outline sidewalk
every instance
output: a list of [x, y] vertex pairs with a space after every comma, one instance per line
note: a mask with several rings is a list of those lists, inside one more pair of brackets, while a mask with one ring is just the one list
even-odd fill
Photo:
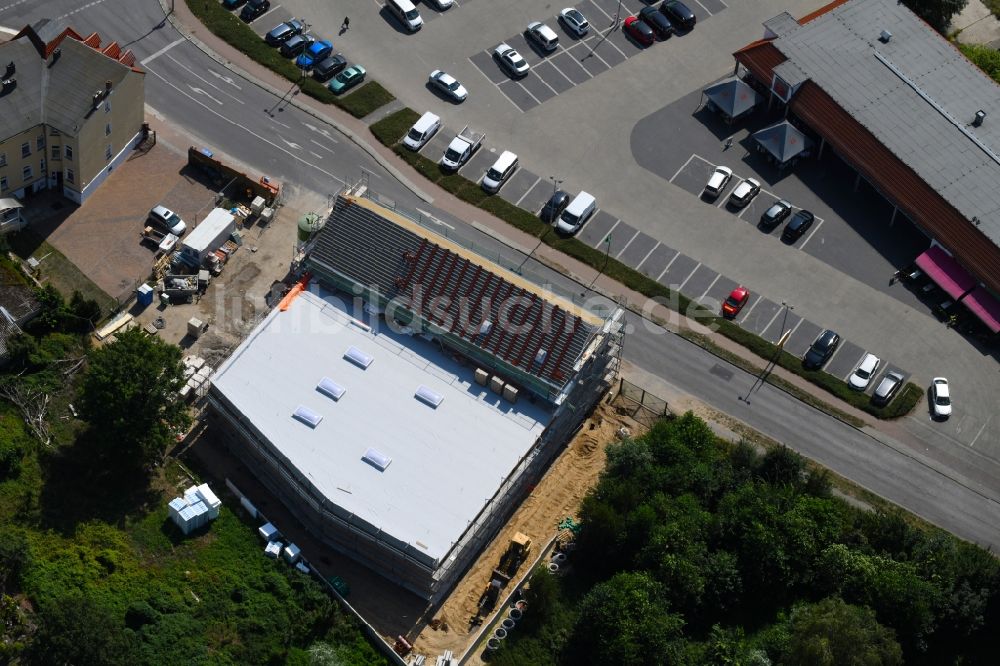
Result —
[[[412, 168], [371, 135], [365, 120], [355, 118], [333, 106], [324, 105], [309, 97], [300, 95], [292, 99], [292, 104], [330, 124], [371, 155], [411, 191], [443, 211], [468, 222], [512, 247], [527, 254], [537, 245], [537, 239], [438, 188], [433, 188]], [[182, 1], [175, 4], [175, 12], [169, 19], [181, 33], [192, 39], [193, 43], [223, 65], [277, 96], [282, 96], [288, 82], [247, 57], [205, 29]], [[589, 284], [596, 279], [593, 290], [609, 298], [623, 303], [638, 313], [649, 300], [646, 296], [628, 289], [584, 264], [545, 245], [541, 245], [531, 255], [550, 267], [584, 284]], [[663, 328], [676, 332], [682, 328], [702, 335], [719, 348], [763, 368], [767, 362], [724, 336], [714, 333], [695, 321], [658, 306], [652, 310], [653, 317], [666, 323]], [[804, 379], [777, 366], [771, 374], [847, 414], [863, 421], [872, 429], [884, 431], [886, 436], [908, 438], [907, 434], [843, 402]], [[166, 13], [165, 0], [160, 1]], [[910, 446], [920, 446], [915, 442], [910, 442]]]
[[968, 3], [962, 11], [954, 17], [949, 26], [948, 34], [954, 34], [957, 41], [964, 44], [977, 44], [1000, 49], [1000, 20], [985, 6], [981, 0], [968, 0]]

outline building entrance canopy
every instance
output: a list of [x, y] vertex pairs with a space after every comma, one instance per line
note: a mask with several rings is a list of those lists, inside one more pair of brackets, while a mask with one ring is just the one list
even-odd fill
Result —
[[941, 247], [934, 245], [916, 259], [916, 265], [923, 271], [943, 290], [954, 299], [959, 299], [976, 285], [976, 280], [947, 253]]

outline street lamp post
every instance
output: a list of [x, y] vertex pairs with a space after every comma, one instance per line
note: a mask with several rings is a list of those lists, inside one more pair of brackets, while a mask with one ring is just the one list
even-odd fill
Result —
[[[524, 258], [517, 268], [516, 272], [520, 274], [522, 269], [525, 264], [532, 256], [535, 251], [539, 248], [543, 241], [546, 233], [548, 233], [548, 229], [545, 229], [539, 239], [535, 246]], [[554, 175], [548, 177], [553, 183], [553, 190], [552, 195], [554, 196], [557, 190], [558, 186], [562, 184], [565, 180], [557, 179]]]
[[761, 387], [766, 381], [767, 377], [773, 369], [788, 337], [789, 331], [786, 330], [787, 317], [789, 310], [794, 310], [794, 306], [782, 300], [781, 304], [784, 309], [781, 331], [775, 347], [775, 352], [765, 367], [755, 379], [754, 383], [748, 391], [746, 397], [739, 397], [749, 406], [751, 394], [758, 388], [758, 383]]

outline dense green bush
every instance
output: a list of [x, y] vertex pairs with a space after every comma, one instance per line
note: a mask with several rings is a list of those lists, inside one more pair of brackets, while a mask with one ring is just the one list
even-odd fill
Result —
[[520, 625], [500, 650], [500, 663], [740, 664], [901, 664], [993, 664], [1000, 639], [993, 629], [1000, 620], [1000, 564], [990, 553], [935, 529], [914, 527], [899, 513], [864, 512], [831, 495], [806, 469], [801, 457], [782, 447], [760, 455], [749, 445], [731, 445], [715, 437], [706, 424], [690, 414], [657, 424], [646, 436], [609, 445], [607, 470], [581, 507], [582, 529], [568, 563], [571, 569], [553, 587], [533, 573], [531, 587], [540, 582], [540, 618]]

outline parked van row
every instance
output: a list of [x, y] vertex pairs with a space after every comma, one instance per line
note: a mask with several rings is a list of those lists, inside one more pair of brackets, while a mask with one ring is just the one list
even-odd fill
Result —
[[[542, 220], [550, 224], [554, 223], [559, 232], [569, 235], [577, 233], [596, 211], [596, 199], [589, 193], [582, 191], [571, 199], [568, 193], [558, 189], [539, 213]], [[456, 171], [469, 160], [485, 139], [485, 133], [477, 132], [466, 126], [449, 144], [439, 163], [442, 168], [451, 171]], [[505, 149], [482, 177], [481, 186], [487, 193], [497, 194], [519, 168], [519, 157], [514, 153]], [[402, 140], [403, 145], [414, 151], [419, 151], [435, 135], [442, 125], [440, 117], [428, 110], [413, 125]]]

